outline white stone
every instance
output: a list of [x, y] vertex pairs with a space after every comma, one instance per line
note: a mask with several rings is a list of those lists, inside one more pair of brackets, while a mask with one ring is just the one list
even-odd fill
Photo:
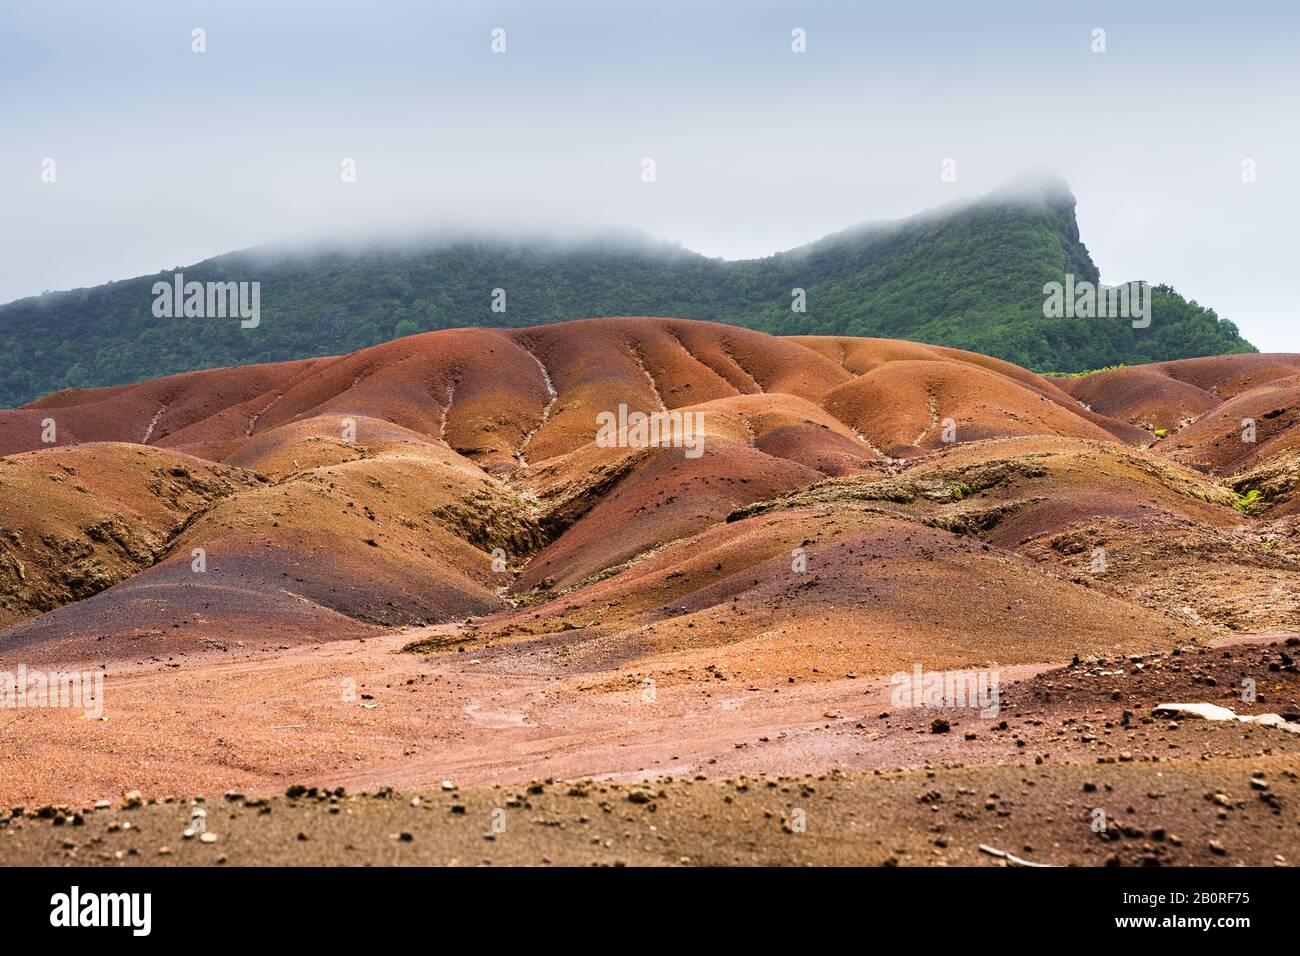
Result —
[[1222, 721], [1233, 720], [1246, 723], [1253, 723], [1282, 730], [1289, 733], [1300, 734], [1300, 724], [1287, 721], [1275, 712], [1258, 715], [1239, 715], [1227, 708], [1209, 703], [1170, 703], [1157, 705], [1156, 711], [1157, 715], [1193, 717], [1214, 721]]
[[1238, 719], [1238, 715], [1228, 708], [1208, 703], [1173, 703], [1157, 705], [1156, 713], [1163, 715], [1177, 715], [1200, 718], [1214, 721], [1233, 720]]

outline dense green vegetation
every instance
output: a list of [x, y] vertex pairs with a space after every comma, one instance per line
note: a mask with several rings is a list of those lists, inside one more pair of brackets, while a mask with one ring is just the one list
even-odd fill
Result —
[[[706, 258], [667, 243], [609, 238], [578, 243], [445, 238], [351, 251], [294, 252], [268, 248], [225, 255], [182, 269], [186, 281], [260, 281], [261, 323], [249, 330], [230, 318], [154, 318], [152, 283], [172, 279], [170, 272], [0, 305], [0, 406], [12, 406], [65, 387], [116, 384], [201, 368], [342, 353], [415, 332], [463, 326], [519, 327], [594, 316], [658, 315], [726, 322], [777, 334], [843, 334], [900, 338], [971, 349], [1041, 371], [1066, 372], [1211, 354], [1254, 351], [1231, 323], [1164, 286], [1154, 289], [1151, 327], [1136, 330], [1124, 319], [1043, 318], [1043, 285], [1070, 273], [1096, 283], [1098, 273], [1078, 235], [1072, 195], [1061, 186], [1031, 197], [1002, 195], [890, 224], [858, 227], [768, 258], [731, 262]], [[792, 289], [806, 290], [806, 313], [791, 310]], [[506, 312], [491, 311], [494, 288], [506, 289]]]

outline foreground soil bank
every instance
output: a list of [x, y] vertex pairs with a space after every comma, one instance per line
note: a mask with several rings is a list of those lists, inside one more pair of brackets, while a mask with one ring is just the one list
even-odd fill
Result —
[[[1032, 862], [1060, 865], [1292, 865], [1300, 856], [1300, 758], [1290, 755], [1207, 762], [960, 768], [880, 774], [803, 776], [798, 778], [654, 781], [640, 784], [537, 782], [526, 787], [339, 795], [323, 791], [263, 799], [239, 797], [95, 810], [64, 821], [17, 817], [0, 830], [0, 865], [559, 865], [1017, 865], [981, 849], [981, 845]], [[185, 835], [195, 807], [204, 809], [211, 842]]]

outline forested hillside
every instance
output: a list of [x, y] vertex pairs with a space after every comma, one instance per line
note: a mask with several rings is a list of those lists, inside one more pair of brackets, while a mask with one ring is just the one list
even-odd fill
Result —
[[[1042, 371], [1062, 372], [1214, 354], [1255, 351], [1232, 323], [1164, 286], [1154, 289], [1151, 327], [1134, 330], [1126, 319], [1044, 318], [1043, 285], [1073, 272], [1077, 280], [1098, 281], [1097, 270], [1079, 236], [1073, 195], [1060, 183], [1025, 193], [1004, 192], [893, 223], [857, 227], [767, 258], [736, 261], [712, 260], [669, 243], [623, 237], [573, 241], [434, 238], [410, 243], [308, 253], [268, 247], [225, 255], [180, 269], [187, 281], [260, 281], [260, 325], [246, 329], [231, 318], [156, 318], [152, 284], [173, 278], [170, 271], [89, 288], [24, 299], [0, 307], [0, 406], [10, 407], [65, 387], [116, 384], [202, 368], [342, 353], [415, 332], [462, 326], [526, 326], [587, 317], [618, 315], [673, 316], [730, 323], [777, 334], [844, 334], [900, 338], [971, 349]], [[806, 312], [792, 310], [794, 289], [805, 290]], [[493, 311], [493, 289], [505, 290], [505, 311]]]

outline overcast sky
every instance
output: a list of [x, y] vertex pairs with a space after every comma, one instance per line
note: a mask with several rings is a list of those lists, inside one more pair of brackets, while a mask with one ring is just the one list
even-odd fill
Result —
[[[1138, 278], [1167, 282], [1230, 319], [1261, 349], [1300, 351], [1293, 278], [1300, 251], [1300, 58], [1296, 50], [1300, 3], [1259, 0], [1250, 3], [806, 2], [675, 0], [560, 2], [137, 0], [128, 4], [44, 1], [0, 5], [0, 301], [143, 274], [269, 241], [452, 224], [490, 228], [630, 226], [727, 259], [763, 255], [863, 221], [900, 217], [949, 200], [980, 195], [1030, 166], [1054, 166], [1074, 188], [1083, 238], [1108, 283]], [[506, 53], [491, 52], [492, 29], [505, 29]], [[207, 53], [191, 52], [195, 27], [206, 30]], [[342, 183], [343, 159], [355, 158], [357, 182]], [[791, 51], [794, 28], [806, 30], [807, 53]], [[644, 158], [655, 160], [657, 183], [641, 181]], [[946, 158], [956, 160], [957, 182], [940, 180]], [[1105, 29], [1105, 53], [1093, 53], [1095, 28]], [[41, 181], [45, 159], [54, 159], [55, 182]], [[1241, 181], [1246, 159], [1255, 163], [1256, 182]]]

